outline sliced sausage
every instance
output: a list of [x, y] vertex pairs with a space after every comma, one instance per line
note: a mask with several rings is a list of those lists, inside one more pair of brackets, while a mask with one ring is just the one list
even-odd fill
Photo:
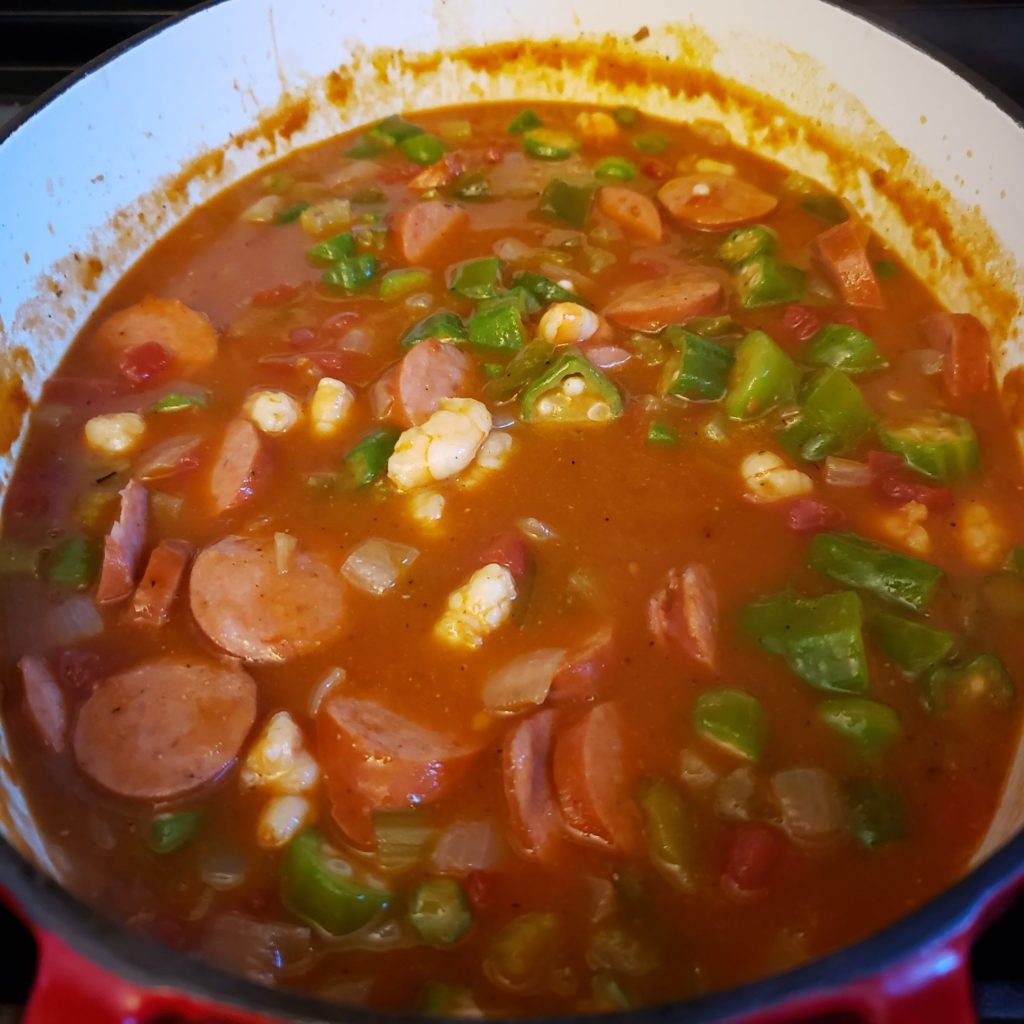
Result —
[[847, 221], [833, 227], [818, 235], [813, 244], [813, 252], [823, 270], [839, 292], [844, 302], [857, 308], [882, 309], [885, 305], [877, 279], [853, 221]]
[[697, 230], [714, 231], [727, 230], [762, 220], [774, 211], [779, 204], [776, 197], [735, 176], [719, 174], [704, 174], [679, 177], [670, 180], [659, 188], [657, 196], [673, 218], [683, 225]]
[[174, 360], [176, 368], [183, 371], [200, 367], [209, 363], [217, 356], [218, 342], [216, 330], [205, 315], [190, 308], [177, 300], [149, 296], [132, 306], [115, 313], [102, 323], [96, 333], [96, 342], [113, 355], [120, 357], [128, 350], [154, 342], [160, 345]]
[[661, 242], [663, 232], [660, 214], [655, 204], [647, 197], [633, 189], [617, 186], [604, 186], [599, 190], [597, 204], [600, 212], [623, 227], [629, 234], [653, 242]]
[[221, 447], [211, 472], [210, 487], [214, 510], [218, 513], [234, 509], [257, 494], [265, 482], [269, 467], [269, 460], [264, 443], [256, 427], [248, 420], [239, 418], [228, 424]]
[[408, 186], [411, 190], [422, 192], [445, 187], [454, 182], [465, 169], [462, 157], [457, 153], [446, 153], [441, 159], [422, 170], [408, 182]]
[[627, 329], [641, 331], [657, 331], [670, 324], [682, 323], [693, 317], [718, 314], [724, 307], [724, 291], [721, 277], [708, 268], [691, 267], [659, 278], [638, 283], [625, 289], [604, 309], [604, 315], [614, 323]]
[[335, 637], [343, 624], [345, 608], [343, 585], [337, 571], [311, 555], [295, 551], [285, 572], [278, 571], [274, 541], [228, 536], [199, 552], [190, 577], [190, 606], [197, 624], [210, 639], [227, 652], [245, 660], [257, 662], [283, 662], [311, 652]]
[[169, 619], [171, 607], [179, 591], [185, 571], [192, 556], [192, 547], [187, 541], [172, 539], [163, 539], [152, 551], [143, 574], [127, 612], [126, 619], [130, 624], [158, 627], [164, 625]]
[[677, 649], [709, 668], [715, 668], [718, 625], [718, 610], [717, 597], [709, 570], [704, 565], [694, 564], [683, 570], [673, 569], [669, 572], [664, 588], [651, 598], [648, 608], [648, 622], [653, 636], [663, 646]]
[[317, 717], [318, 750], [335, 821], [353, 842], [368, 849], [374, 842], [372, 813], [378, 810], [417, 806], [438, 799], [465, 776], [479, 750], [399, 715], [374, 701], [340, 697], [326, 699]]
[[156, 801], [173, 799], [215, 780], [236, 759], [256, 718], [256, 686], [251, 677], [236, 665], [167, 658], [142, 663], [103, 682], [81, 707], [73, 737], [74, 752], [80, 768], [102, 787], [126, 798]]
[[551, 754], [552, 729], [556, 713], [551, 710], [542, 710], [509, 729], [503, 749], [503, 785], [513, 832], [520, 849], [529, 856], [542, 860], [549, 858], [559, 842], [562, 832], [552, 779]]
[[988, 331], [974, 315], [939, 312], [926, 316], [920, 325], [928, 346], [944, 353], [943, 374], [947, 390], [952, 397], [959, 399], [973, 398], [986, 394], [991, 382], [991, 343]]
[[614, 633], [610, 626], [597, 631], [576, 653], [570, 655], [561, 669], [554, 677], [547, 699], [553, 703], [592, 699], [599, 695], [601, 685], [608, 671], [614, 652]]
[[148, 510], [148, 491], [144, 485], [133, 478], [121, 492], [121, 504], [119, 517], [105, 539], [102, 566], [95, 600], [100, 604], [116, 603], [129, 597], [134, 589], [139, 560], [146, 538]]
[[421, 263], [446, 241], [452, 238], [468, 224], [468, 216], [465, 210], [457, 205], [440, 201], [428, 201], [417, 203], [400, 211], [394, 219], [393, 225], [401, 255], [407, 263]]
[[26, 655], [17, 663], [23, 678], [25, 703], [30, 717], [44, 743], [55, 752], [62, 752], [66, 744], [67, 724], [67, 711], [64, 696], [46, 661], [37, 655]]
[[605, 702], [590, 709], [555, 740], [553, 765], [555, 786], [563, 817], [571, 833], [581, 840], [621, 853], [636, 850], [638, 833], [626, 773], [626, 761], [624, 757], [621, 712], [615, 704]]
[[510, 531], [496, 536], [486, 543], [475, 560], [475, 567], [480, 568], [489, 564], [496, 564], [507, 568], [519, 585], [528, 576], [533, 568], [534, 561], [532, 552], [528, 543], [519, 531]]
[[387, 419], [406, 427], [421, 423], [439, 408], [442, 400], [464, 394], [471, 369], [471, 363], [465, 354], [454, 345], [434, 339], [427, 339], [418, 343], [406, 353], [398, 364], [387, 371], [371, 390], [371, 405], [377, 419]]

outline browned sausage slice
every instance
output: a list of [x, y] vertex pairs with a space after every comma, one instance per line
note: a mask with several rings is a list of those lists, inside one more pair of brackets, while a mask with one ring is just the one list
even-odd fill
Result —
[[659, 278], [641, 282], [625, 289], [604, 309], [604, 315], [619, 326], [632, 330], [645, 331], [656, 331], [670, 324], [682, 323], [693, 317], [716, 314], [723, 310], [724, 292], [721, 277], [708, 268], [690, 267]]
[[376, 418], [391, 420], [405, 427], [421, 423], [439, 408], [441, 401], [464, 393], [471, 366], [468, 357], [454, 345], [433, 339], [427, 339], [417, 344], [405, 354], [400, 363], [388, 370], [371, 391], [371, 402]]
[[251, 677], [236, 665], [165, 658], [144, 662], [103, 682], [81, 707], [73, 737], [73, 748], [80, 768], [101, 786], [125, 798], [158, 801], [179, 797], [217, 778], [236, 758], [256, 719], [256, 686]]
[[727, 230], [758, 221], [772, 213], [778, 205], [778, 198], [732, 175], [718, 174], [680, 176], [667, 182], [658, 190], [658, 197], [673, 218], [683, 225], [698, 230], [712, 231]]
[[29, 715], [45, 744], [55, 752], [61, 752], [65, 748], [67, 728], [67, 715], [65, 699], [57, 682], [44, 659], [35, 655], [26, 655], [17, 663], [23, 678], [25, 702]]
[[846, 221], [823, 232], [814, 240], [814, 253], [822, 267], [839, 292], [844, 302], [853, 307], [871, 309], [883, 309], [885, 304], [877, 278], [858, 233], [858, 229], [852, 221]]
[[269, 465], [269, 461], [262, 438], [254, 425], [246, 419], [237, 419], [229, 423], [216, 461], [211, 472], [210, 487], [214, 509], [218, 513], [234, 509], [255, 495], [265, 482]]
[[176, 300], [147, 297], [138, 303], [114, 314], [102, 323], [96, 333], [97, 343], [115, 355], [141, 345], [154, 342], [162, 346], [173, 358], [179, 368], [185, 370], [206, 365], [216, 357], [218, 346], [217, 333], [207, 317]]
[[557, 846], [562, 832], [552, 779], [551, 756], [552, 727], [556, 713], [548, 708], [520, 722], [509, 731], [503, 749], [503, 782], [512, 827], [520, 848], [529, 855], [541, 860], [547, 859]]
[[651, 598], [648, 607], [648, 621], [650, 629], [658, 643], [664, 647], [678, 649], [711, 669], [715, 669], [718, 632], [718, 602], [710, 571], [702, 564], [691, 564], [683, 570], [673, 569], [669, 571], [665, 586]]
[[192, 547], [186, 540], [164, 539], [152, 551], [142, 577], [134, 595], [126, 617], [127, 621], [135, 625], [162, 626], [168, 621], [172, 604], [180, 588], [184, 574], [192, 555]]
[[413, 264], [422, 262], [446, 240], [451, 238], [468, 223], [468, 216], [465, 210], [457, 205], [440, 201], [429, 201], [417, 203], [400, 211], [396, 216], [393, 223], [400, 252], [405, 261]]
[[133, 478], [121, 492], [121, 504], [119, 518], [113, 525], [105, 540], [102, 567], [96, 595], [97, 604], [106, 604], [118, 602], [130, 596], [134, 587], [139, 561], [146, 537], [148, 506], [148, 491], [144, 485]]
[[663, 231], [660, 214], [654, 203], [646, 196], [632, 189], [618, 186], [603, 186], [598, 193], [598, 209], [603, 214], [619, 224], [629, 233], [637, 237], [654, 242], [661, 241]]
[[313, 556], [300, 552], [293, 553], [286, 572], [279, 572], [273, 541], [229, 536], [204, 549], [195, 560], [190, 579], [190, 599], [193, 616], [205, 635], [227, 652], [245, 660], [260, 662], [283, 662], [315, 650], [338, 634], [344, 619], [344, 594], [339, 572]]

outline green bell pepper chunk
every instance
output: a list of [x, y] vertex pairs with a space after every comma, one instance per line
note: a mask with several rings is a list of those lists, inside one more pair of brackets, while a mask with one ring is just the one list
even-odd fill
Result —
[[193, 811], [157, 815], [150, 823], [149, 838], [148, 844], [155, 853], [165, 854], [173, 852], [183, 846], [196, 834], [203, 819], [202, 812]]
[[696, 837], [693, 819], [683, 795], [666, 779], [658, 778], [645, 783], [640, 792], [639, 801], [649, 853], [653, 861], [685, 884], [691, 883], [695, 865], [696, 847]]
[[713, 317], [695, 317], [687, 320], [683, 326], [686, 332], [706, 338], [715, 339], [729, 338], [733, 337], [740, 338], [746, 333], [743, 327], [728, 315]]
[[558, 130], [541, 127], [528, 130], [523, 135], [523, 148], [527, 154], [536, 158], [553, 161], [566, 159], [578, 150], [580, 146], [579, 140], [570, 133]]
[[638, 172], [636, 165], [625, 157], [609, 156], [600, 159], [595, 165], [594, 170], [595, 176], [602, 180], [625, 181], [634, 180]]
[[519, 915], [502, 927], [492, 941], [485, 965], [486, 973], [504, 987], [513, 990], [522, 990], [536, 985], [555, 969], [562, 945], [562, 929], [558, 916], [552, 912], [534, 911]]
[[51, 582], [78, 590], [85, 590], [96, 580], [100, 566], [101, 554], [99, 546], [92, 539], [80, 538], [66, 538], [51, 551], [44, 568], [44, 576]]
[[356, 253], [356, 246], [354, 237], [350, 231], [346, 231], [321, 242], [307, 250], [306, 254], [308, 261], [319, 264], [332, 264], [347, 257], [353, 257]]
[[925, 680], [923, 699], [926, 708], [932, 712], [943, 712], [953, 703], [965, 699], [975, 700], [982, 698], [999, 707], [1009, 707], [1015, 700], [1016, 692], [1014, 683], [1005, 665], [1000, 658], [991, 654], [981, 654], [958, 664], [936, 668]]
[[423, 134], [423, 129], [397, 115], [392, 115], [379, 122], [366, 133], [368, 137], [387, 146], [392, 147], [416, 136]]
[[760, 600], [746, 607], [740, 616], [744, 630], [769, 652], [781, 656], [798, 676], [817, 689], [862, 695], [868, 692], [870, 687], [862, 628], [862, 605], [859, 597], [851, 592], [830, 593], [816, 599], [801, 598], [789, 591]]
[[443, 157], [446, 151], [444, 143], [434, 135], [424, 132], [403, 140], [398, 146], [406, 156], [415, 163], [422, 165], [430, 165], [435, 163]]
[[473, 920], [472, 910], [463, 888], [454, 878], [431, 878], [422, 882], [413, 890], [409, 903], [408, 913], [410, 924], [425, 944], [439, 948], [449, 948], [457, 944], [470, 928]]
[[850, 533], [820, 533], [812, 540], [808, 555], [808, 565], [844, 585], [869, 592], [887, 601], [918, 611], [925, 609], [944, 572], [930, 563], [903, 554]]
[[389, 905], [392, 895], [385, 890], [360, 884], [353, 880], [350, 870], [340, 864], [341, 854], [328, 846], [319, 828], [311, 827], [300, 833], [285, 849], [281, 864], [281, 896], [284, 903], [297, 915], [336, 936], [349, 934], [364, 926]]
[[596, 186], [591, 182], [573, 182], [557, 178], [548, 183], [541, 195], [539, 205], [541, 212], [557, 218], [577, 228], [582, 228], [588, 218]]
[[848, 831], [859, 844], [870, 849], [875, 849], [906, 837], [908, 830], [903, 802], [898, 792], [884, 782], [870, 779], [861, 779], [848, 782], [844, 788], [844, 796], [847, 812]]
[[738, 267], [750, 260], [759, 257], [769, 257], [774, 253], [777, 243], [777, 235], [771, 228], [761, 224], [734, 229], [719, 246], [717, 255], [722, 261], [734, 267]]
[[513, 287], [521, 287], [531, 294], [542, 305], [558, 302], [570, 302], [586, 305], [580, 297], [544, 275], [528, 271], [521, 271], [513, 277]]
[[678, 357], [669, 361], [662, 385], [662, 393], [692, 401], [718, 401], [726, 392], [729, 375], [735, 357], [730, 349], [681, 327], [672, 325], [661, 331], [661, 336], [679, 350]]
[[322, 282], [331, 287], [351, 294], [361, 290], [369, 284], [377, 270], [377, 261], [375, 256], [370, 253], [361, 253], [355, 256], [345, 257], [332, 264], [322, 275]]
[[477, 300], [496, 297], [501, 287], [501, 262], [498, 257], [492, 256], [468, 260], [457, 264], [449, 269], [449, 289], [454, 293], [466, 298]]
[[704, 692], [697, 699], [694, 710], [694, 725], [698, 734], [728, 751], [748, 760], [755, 761], [759, 759], [763, 751], [765, 739], [765, 725], [761, 703], [754, 697], [740, 690], [721, 688]]
[[394, 298], [428, 286], [431, 280], [431, 275], [429, 271], [420, 269], [401, 269], [387, 272], [381, 279], [379, 285], [379, 294], [381, 298], [386, 299]]
[[205, 408], [208, 403], [208, 394], [204, 392], [191, 394], [185, 393], [170, 393], [163, 396], [151, 405], [149, 411], [155, 413], [165, 413], [181, 411], [193, 408]]
[[903, 735], [898, 717], [893, 709], [883, 704], [857, 697], [843, 697], [826, 700], [819, 706], [818, 713], [821, 719], [834, 731], [849, 742], [866, 760], [877, 761], [887, 748]]
[[912, 678], [920, 677], [944, 661], [953, 649], [957, 639], [953, 634], [891, 613], [879, 612], [871, 617], [870, 624], [873, 635], [885, 657]]
[[462, 319], [453, 312], [446, 310], [441, 310], [430, 315], [419, 321], [406, 331], [400, 341], [400, 347], [407, 348], [419, 342], [430, 338], [457, 344], [469, 340], [469, 333]]
[[501, 363], [487, 362], [481, 364], [481, 369], [485, 377], [488, 381], [492, 381], [504, 375], [506, 367]]
[[744, 309], [757, 309], [796, 302], [802, 297], [806, 278], [805, 272], [796, 267], [782, 263], [772, 256], [762, 255], [749, 259], [739, 267], [736, 276], [736, 286]]
[[38, 548], [10, 538], [0, 538], [0, 576], [15, 575], [23, 575], [38, 576], [42, 551]]
[[660, 420], [654, 420], [649, 424], [647, 439], [649, 443], [665, 447], [673, 447], [678, 446], [680, 439], [678, 432], [669, 424]]
[[827, 194], [805, 196], [800, 202], [801, 209], [810, 214], [832, 225], [846, 222], [850, 217], [849, 209], [837, 197]]
[[530, 342], [510, 360], [504, 368], [499, 367], [499, 374], [483, 386], [483, 396], [488, 402], [501, 403], [506, 402], [516, 397], [520, 391], [553, 363], [555, 356], [555, 348], [548, 342], [538, 339]]
[[735, 350], [735, 360], [729, 375], [724, 407], [728, 416], [734, 419], [747, 420], [758, 418], [777, 405], [794, 399], [800, 375], [799, 368], [765, 332], [755, 331], [746, 335]]
[[311, 204], [306, 201], [298, 201], [287, 206], [276, 215], [274, 222], [277, 225], [282, 226], [290, 224], [296, 221], [301, 215]]
[[784, 448], [793, 456], [812, 462], [819, 462], [828, 456], [846, 453], [857, 446], [874, 428], [875, 417], [860, 391], [845, 373], [834, 369], [824, 369], [814, 376], [805, 388], [798, 416], [781, 431], [779, 438]]
[[804, 349], [800, 358], [803, 363], [811, 366], [836, 368], [852, 375], [885, 368], [889, 365], [877, 348], [873, 340], [855, 328], [841, 324], [828, 324], [817, 331]]
[[979, 467], [978, 445], [973, 427], [966, 418], [939, 411], [914, 424], [899, 426], [881, 426], [878, 437], [887, 450], [903, 455], [910, 466], [927, 477], [941, 483], [960, 479], [975, 474]]
[[545, 303], [537, 298], [535, 294], [521, 284], [503, 290], [492, 300], [486, 300], [487, 303], [499, 300], [505, 300], [514, 305], [521, 315], [531, 315], [539, 311]]
[[512, 134], [522, 134], [531, 130], [543, 127], [543, 123], [539, 116], [532, 110], [526, 109], [516, 116], [508, 125], [507, 131]]
[[496, 298], [480, 303], [470, 319], [469, 326], [469, 338], [473, 344], [483, 348], [510, 351], [519, 351], [526, 345], [527, 335], [522, 320], [521, 301], [516, 295]]
[[613, 109], [612, 114], [613, 119], [621, 126], [628, 127], [635, 125], [639, 118], [639, 111], [634, 107], [626, 105], [622, 105]]
[[[571, 347], [563, 350], [562, 354], [527, 387], [522, 396], [521, 417], [526, 422], [545, 422], [568, 423], [602, 422], [623, 415], [622, 397], [616, 386], [577, 350]], [[581, 377], [583, 386], [579, 394], [569, 394], [564, 386], [567, 378]], [[550, 400], [551, 409], [544, 405], [544, 399]]]
[[397, 428], [383, 427], [372, 431], [353, 447], [344, 458], [344, 464], [351, 486], [358, 489], [368, 485], [386, 470], [388, 461], [396, 445], [401, 432]]
[[669, 142], [667, 138], [663, 133], [655, 131], [638, 134], [632, 141], [633, 148], [640, 152], [652, 154], [659, 154], [665, 152], [669, 147]]
[[465, 200], [475, 200], [490, 197], [490, 187], [489, 180], [483, 172], [475, 172], [473, 173], [460, 175], [456, 181], [448, 190], [450, 195]]

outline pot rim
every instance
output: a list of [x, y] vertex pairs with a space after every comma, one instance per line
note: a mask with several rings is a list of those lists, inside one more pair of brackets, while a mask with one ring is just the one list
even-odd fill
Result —
[[[0, 889], [9, 894], [31, 930], [54, 934], [93, 964], [142, 989], [173, 986], [173, 991], [222, 1006], [267, 1015], [296, 1024], [358, 1021], [362, 1024], [407, 1024], [414, 1014], [367, 1009], [260, 985], [106, 919], [44, 873], [0, 835]], [[553, 1024], [630, 1018], [669, 1019], [682, 1011], [688, 1024], [707, 1024], [780, 1008], [794, 1000], [833, 995], [840, 1004], [849, 987], [912, 960], [917, 955], [970, 934], [989, 906], [1024, 879], [1024, 826], [1005, 845], [940, 894], [888, 926], [848, 946], [784, 972], [690, 1000], [665, 1003], [612, 1014], [580, 1014], [557, 1017], [523, 1018], [525, 1024]], [[34, 116], [78, 82], [177, 23], [231, 0], [205, 0], [120, 42], [56, 83], [0, 126], [0, 145]], [[866, 22], [948, 68], [1005, 113], [1024, 131], [1024, 108], [991, 82], [936, 46], [904, 31], [883, 15], [850, 10], [842, 0], [818, 0], [846, 15]]]

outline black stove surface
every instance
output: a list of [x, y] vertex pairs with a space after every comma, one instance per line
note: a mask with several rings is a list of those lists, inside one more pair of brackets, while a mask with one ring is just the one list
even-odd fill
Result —
[[[190, 3], [168, 2], [159, 5], [129, 0], [108, 0], [101, 7], [61, 0], [38, 5], [18, 0], [0, 0], [0, 122], [98, 53], [188, 7]], [[987, 80], [1024, 108], [1024, 0], [934, 0], [925, 3], [906, 0], [842, 0], [842, 5], [885, 22], [899, 32], [939, 48]], [[974, 952], [972, 966], [978, 1012], [983, 1021], [1024, 1021], [1024, 902], [1022, 898], [981, 937]], [[30, 935], [19, 922], [0, 908], [0, 1024], [13, 1024], [30, 988], [36, 956]]]

